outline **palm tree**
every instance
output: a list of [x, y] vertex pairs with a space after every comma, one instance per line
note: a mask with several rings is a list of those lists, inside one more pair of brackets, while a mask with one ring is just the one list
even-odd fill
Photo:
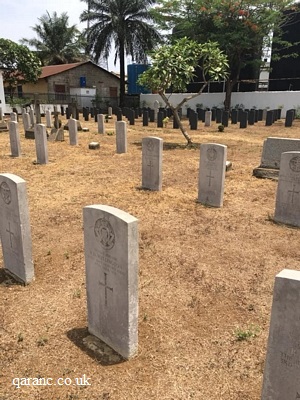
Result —
[[55, 11], [51, 17], [48, 11], [38, 19], [40, 23], [31, 28], [37, 34], [38, 38], [28, 39], [23, 38], [21, 42], [35, 49], [43, 64], [44, 65], [53, 65], [77, 62], [86, 59], [84, 52], [84, 48], [86, 44], [81, 33], [76, 27], [76, 25], [68, 26], [68, 21], [69, 17], [65, 11], [59, 17]]
[[120, 105], [123, 105], [125, 92], [125, 56], [129, 54], [134, 62], [143, 63], [147, 62], [147, 52], [151, 51], [154, 47], [161, 39], [160, 35], [153, 25], [154, 21], [150, 12], [150, 7], [156, 1], [148, 0], [80, 0], [87, 3], [88, 7], [80, 16], [81, 22], [87, 21], [89, 27], [85, 32], [85, 36], [87, 40], [88, 51], [93, 55], [93, 59], [97, 62], [102, 55], [107, 59], [110, 54], [113, 43], [115, 48], [115, 57], [114, 59], [115, 65], [118, 58], [120, 63]]

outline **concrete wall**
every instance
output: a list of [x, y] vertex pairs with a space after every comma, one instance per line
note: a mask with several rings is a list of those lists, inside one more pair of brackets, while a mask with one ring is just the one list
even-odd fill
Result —
[[[245, 108], [252, 108], [254, 107], [263, 109], [266, 108], [274, 109], [283, 107], [281, 116], [284, 118], [288, 109], [300, 107], [300, 91], [290, 91], [282, 92], [236, 92], [232, 94], [232, 99], [231, 103], [232, 107], [242, 104]], [[223, 103], [225, 99], [225, 93], [204, 93], [187, 102], [188, 106], [183, 108], [183, 114], [185, 114], [186, 108], [189, 107], [195, 109], [197, 108], [197, 104], [202, 104], [202, 106], [211, 108], [215, 106], [219, 107], [223, 107]], [[158, 94], [141, 94], [140, 98], [141, 106], [145, 105], [148, 107], [154, 108], [154, 101], [157, 100], [164, 106], [163, 100], [161, 98]], [[170, 96], [170, 100], [173, 105], [178, 104], [182, 99], [191, 94], [187, 93], [182, 94], [173, 94]]]

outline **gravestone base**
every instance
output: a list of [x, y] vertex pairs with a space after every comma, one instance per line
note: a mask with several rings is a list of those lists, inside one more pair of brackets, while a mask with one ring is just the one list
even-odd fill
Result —
[[107, 365], [111, 365], [119, 363], [125, 361], [125, 359], [105, 343], [103, 341], [92, 335], [88, 335], [87, 337], [83, 338], [83, 343], [84, 347], [88, 349], [94, 353], [96, 357], [101, 359], [101, 361]]
[[267, 179], [276, 180], [277, 182], [279, 174], [279, 169], [268, 168], [262, 167], [258, 167], [254, 169], [253, 170], [253, 176], [259, 178]]
[[89, 149], [96, 150], [96, 149], [100, 149], [100, 145], [99, 142], [93, 142], [89, 143]]
[[32, 278], [30, 282], [26, 282], [24, 281], [16, 275], [14, 274], [9, 270], [5, 268], [4, 267], [4, 272], [7, 276], [9, 278], [5, 281], [8, 282], [8, 279], [12, 285], [14, 283], [16, 282], [21, 285], [26, 286], [33, 282], [35, 279], [35, 277]]
[[25, 138], [28, 139], [35, 139], [34, 131], [33, 127], [32, 129], [27, 129], [25, 132]]

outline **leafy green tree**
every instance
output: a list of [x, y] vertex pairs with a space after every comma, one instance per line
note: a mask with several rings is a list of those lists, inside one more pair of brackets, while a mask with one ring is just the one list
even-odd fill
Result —
[[51, 17], [48, 11], [38, 19], [39, 23], [32, 27], [38, 38], [28, 39], [23, 38], [20, 42], [35, 49], [43, 64], [44, 65], [53, 65], [77, 62], [86, 59], [84, 52], [85, 45], [86, 45], [82, 35], [75, 25], [69, 26], [69, 18], [66, 12], [63, 12], [60, 16], [54, 11]]
[[[139, 84], [154, 90], [159, 94], [166, 105], [171, 109], [181, 131], [189, 146], [193, 141], [185, 129], [180, 120], [178, 113], [179, 108], [188, 101], [200, 95], [208, 84], [210, 80], [220, 80], [226, 77], [228, 65], [226, 56], [219, 50], [217, 43], [209, 42], [202, 44], [190, 40], [186, 38], [183, 38], [170, 45], [166, 44], [158, 48], [153, 55], [152, 60], [151, 67], [142, 74], [139, 78]], [[188, 83], [193, 79], [194, 73], [196, 67], [202, 71], [202, 75], [203, 83], [198, 93], [194, 93], [185, 97], [176, 105], [172, 104], [172, 100], [166, 90], [170, 88], [174, 91], [184, 91]]]
[[272, 40], [271, 32], [280, 28], [286, 22], [282, 11], [290, 6], [295, 1], [287, 0], [235, 0], [182, 0], [178, 1], [160, 0], [160, 6], [156, 11], [156, 16], [164, 29], [172, 29], [172, 36], [176, 38], [186, 36], [201, 43], [211, 40], [218, 43], [220, 48], [228, 57], [230, 73], [226, 81], [226, 95], [224, 104], [226, 109], [230, 109], [232, 91], [239, 79], [241, 70], [247, 65], [258, 71], [263, 63], [262, 59], [263, 49], [270, 47]]
[[24, 45], [20, 45], [10, 40], [0, 38], [0, 69], [3, 70], [3, 78], [4, 84], [7, 84], [11, 99], [17, 86], [30, 82], [36, 82], [41, 72], [41, 64], [39, 58]]
[[107, 59], [111, 52], [113, 43], [115, 50], [115, 63], [119, 58], [120, 66], [120, 104], [123, 105], [125, 92], [125, 56], [129, 54], [134, 62], [143, 63], [147, 62], [147, 53], [152, 50], [157, 42], [161, 40], [161, 36], [154, 26], [154, 22], [150, 12], [150, 7], [156, 2], [151, 0], [81, 0], [87, 3], [88, 9], [81, 14], [81, 22], [88, 21], [89, 26], [85, 32], [88, 45], [88, 51], [92, 54], [95, 61], [98, 61], [101, 55]]

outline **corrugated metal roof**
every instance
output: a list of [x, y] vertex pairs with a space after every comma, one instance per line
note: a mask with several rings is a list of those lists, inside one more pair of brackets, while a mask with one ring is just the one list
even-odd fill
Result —
[[66, 64], [57, 65], [53, 65], [42, 67], [42, 72], [39, 78], [45, 78], [49, 76], [55, 75], [61, 73], [70, 69], [72, 69], [81, 65], [87, 63], [86, 60], [85, 62], [81, 62]]
[[94, 63], [91, 61], [82, 61], [84, 62], [71, 63], [69, 64], [53, 65], [42, 67], [42, 72], [38, 79], [41, 79], [46, 78], [66, 71], [77, 67], [84, 64], [90, 63], [107, 73], [114, 76], [115, 78], [120, 79], [119, 76], [111, 72], [110, 72]]

